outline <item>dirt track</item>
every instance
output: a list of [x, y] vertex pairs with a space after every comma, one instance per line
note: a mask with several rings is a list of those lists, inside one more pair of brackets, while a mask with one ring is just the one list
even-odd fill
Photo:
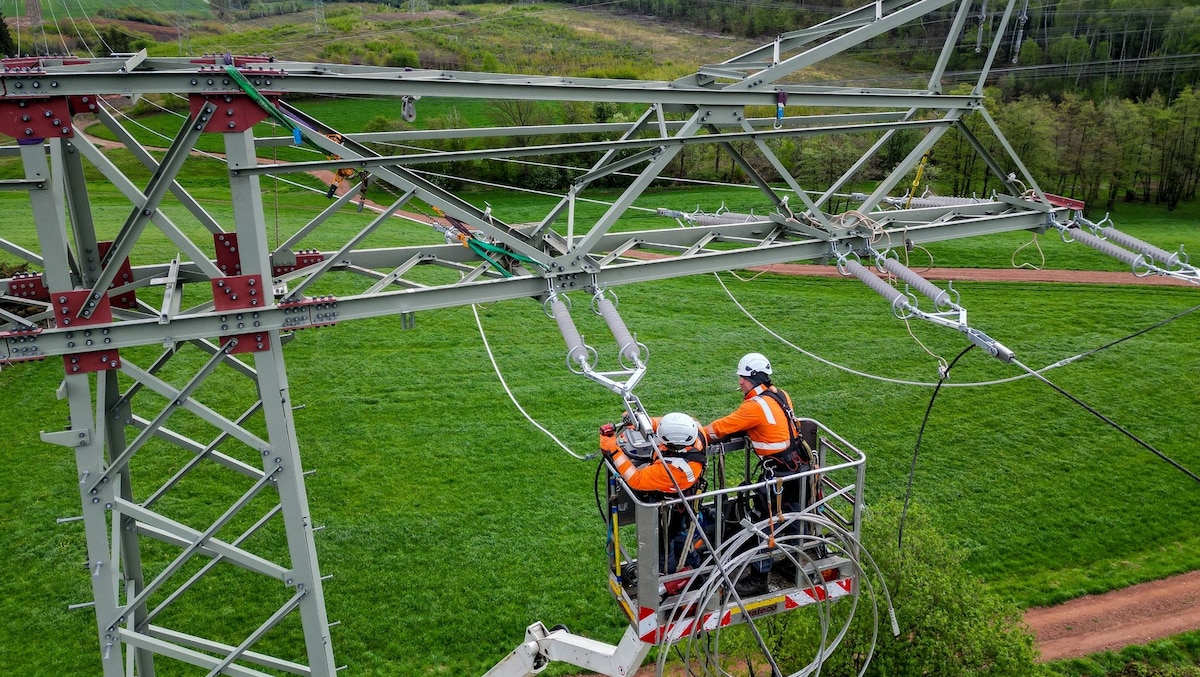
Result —
[[1099, 595], [1089, 595], [1055, 606], [1028, 609], [1024, 618], [1034, 632], [1044, 660], [1055, 660], [1122, 648], [1200, 628], [1200, 570]]

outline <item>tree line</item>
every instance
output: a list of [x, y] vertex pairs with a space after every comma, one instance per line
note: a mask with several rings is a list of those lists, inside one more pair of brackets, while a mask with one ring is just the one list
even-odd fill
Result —
[[[1171, 100], [1184, 89], [1200, 83], [1200, 8], [1194, 0], [1089, 0], [1082, 2], [1055, 0], [1026, 0], [1018, 3], [1000, 40], [996, 70], [1013, 74], [998, 83], [1004, 96], [1011, 99], [1024, 94], [1056, 95], [1069, 90], [1097, 100], [1110, 97], [1144, 100], [1157, 91]], [[649, 15], [743, 37], [764, 38], [807, 27], [865, 3], [858, 0], [821, 0], [815, 3], [766, 0], [747, 2], [724, 0], [622, 0], [613, 10], [609, 2], [592, 1], [615, 11]], [[949, 33], [957, 7], [957, 2], [874, 40], [855, 54], [888, 66], [924, 71], [933, 65]], [[968, 71], [980, 68], [1000, 27], [1005, 1], [977, 0], [949, 66], [952, 71]]]
[[[1195, 201], [1200, 175], [1200, 90], [1190, 87], [1181, 91], [1172, 102], [1156, 92], [1143, 102], [1112, 98], [1096, 102], [1077, 94], [1066, 94], [1057, 99], [1030, 94], [1008, 102], [996, 96], [987, 105], [1001, 130], [1040, 186], [1047, 191], [1086, 201], [1090, 206], [1110, 211], [1118, 200], [1159, 204], [1173, 211], [1182, 202]], [[953, 194], [985, 194], [999, 184], [962, 137], [957, 134], [936, 148], [931, 160], [940, 181]], [[977, 115], [965, 121], [1006, 168], [1013, 165], [1002, 148], [986, 130], [986, 122]]]

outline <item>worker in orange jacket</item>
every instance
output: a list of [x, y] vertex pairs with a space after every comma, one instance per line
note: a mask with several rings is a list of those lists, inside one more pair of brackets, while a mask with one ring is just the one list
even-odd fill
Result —
[[[632, 490], [663, 495], [652, 500], [678, 497], [680, 490], [686, 495], [692, 494], [702, 480], [707, 458], [705, 449], [707, 444], [698, 421], [686, 414], [674, 412], [651, 421], [659, 443], [651, 460], [638, 467], [620, 447], [617, 433], [607, 426], [600, 433], [600, 448], [604, 456]], [[699, 555], [694, 546], [696, 541], [701, 541], [694, 528], [689, 530], [685, 511], [680, 505], [665, 509], [669, 511], [663, 533], [666, 547], [660, 550], [660, 568], [666, 573], [675, 573], [683, 565], [694, 567], [698, 565]], [[686, 548], [687, 552], [681, 563], [680, 558]], [[695, 536], [689, 540], [688, 532]]]
[[791, 398], [786, 392], [773, 385], [771, 381], [772, 368], [767, 358], [760, 353], [749, 353], [740, 360], [736, 371], [739, 387], [744, 397], [738, 408], [728, 415], [715, 420], [706, 427], [707, 437], [713, 441], [741, 433], [748, 437], [752, 448], [760, 459], [771, 459], [788, 450], [792, 442], [792, 429], [788, 419], [792, 407]]
[[[760, 353], [748, 353], [739, 361], [736, 372], [739, 388], [745, 397], [738, 408], [728, 415], [715, 420], [706, 427], [707, 437], [713, 441], [744, 433], [759, 460], [763, 473], [762, 479], [792, 475], [810, 469], [811, 460], [798, 442], [798, 427], [793, 418], [791, 397], [771, 383], [772, 370], [769, 360]], [[767, 590], [766, 574], [771, 569], [771, 560], [766, 560], [749, 568], [747, 577], [738, 582], [738, 594], [759, 594]], [[781, 499], [783, 511], [796, 513], [802, 509], [801, 486], [799, 481], [784, 483]]]

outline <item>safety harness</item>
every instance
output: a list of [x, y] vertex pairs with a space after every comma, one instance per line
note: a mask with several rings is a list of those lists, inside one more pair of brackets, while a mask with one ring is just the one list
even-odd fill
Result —
[[760, 462], [764, 467], [775, 466], [772, 470], [779, 468], [785, 469], [789, 472], [799, 472], [805, 464], [811, 466], [814, 456], [811, 448], [797, 427], [794, 415], [783, 394], [775, 388], [768, 386], [757, 397], [768, 396], [777, 404], [784, 413], [788, 428], [789, 440], [786, 448], [773, 454], [764, 455], [760, 456]]

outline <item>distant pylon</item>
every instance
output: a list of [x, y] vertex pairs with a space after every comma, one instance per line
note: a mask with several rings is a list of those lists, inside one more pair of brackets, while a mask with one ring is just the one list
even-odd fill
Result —
[[178, 38], [179, 42], [178, 51], [179, 55], [181, 56], [190, 54], [190, 21], [186, 13], [186, 0], [178, 0], [177, 24]]
[[323, 7], [323, 0], [314, 0], [314, 21], [315, 23], [314, 32], [318, 34], [325, 33], [327, 29]]

